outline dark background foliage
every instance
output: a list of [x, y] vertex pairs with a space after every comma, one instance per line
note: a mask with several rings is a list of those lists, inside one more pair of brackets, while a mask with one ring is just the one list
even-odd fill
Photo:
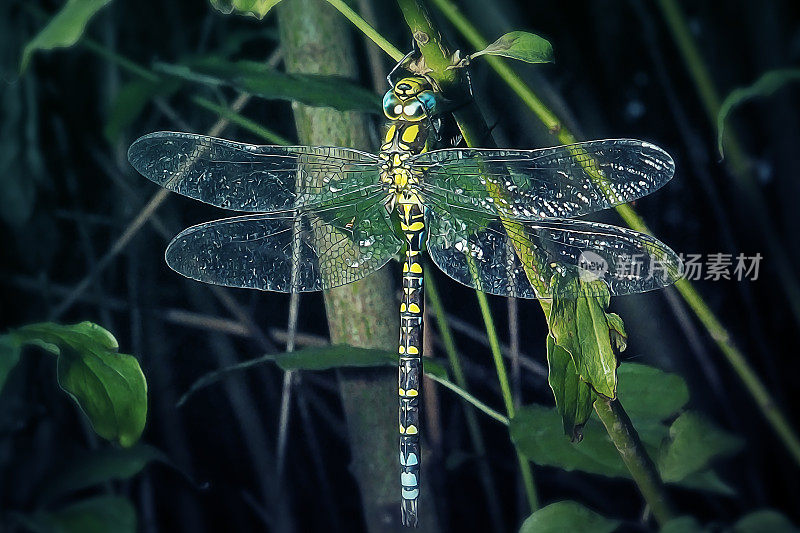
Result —
[[[138, 110], [119, 95], [134, 91], [129, 73], [82, 45], [36, 55], [24, 76], [18, 74], [20, 52], [60, 2], [4, 2], [0, 24], [3, 63], [0, 190], [3, 245], [0, 282], [0, 324], [4, 329], [50, 319], [68, 323], [91, 320], [114, 332], [124, 352], [136, 355], [148, 379], [150, 412], [143, 440], [163, 451], [169, 462], [152, 464], [135, 479], [109, 482], [101, 489], [126, 495], [135, 503], [142, 531], [255, 531], [275, 524], [275, 513], [288, 508], [297, 530], [362, 530], [363, 525], [357, 484], [348, 469], [350, 451], [334, 371], [305, 374], [298, 393], [304, 399], [292, 405], [284, 474], [276, 484], [276, 449], [282, 370], [265, 364], [202, 390], [178, 408], [175, 403], [197, 378], [214, 369], [284, 349], [289, 299], [287, 295], [231, 290], [239, 317], [208, 287], [179, 277], [163, 263], [167, 238], [190, 224], [221, 217], [219, 211], [173, 194], [120, 251], [113, 246], [158, 189], [127, 165], [125, 149], [138, 135], [160, 129], [206, 132], [219, 117], [191, 102], [191, 94], [229, 103], [237, 96], [231, 90], [188, 84], [174, 91], [168, 87]], [[665, 189], [635, 205], [656, 235], [680, 253], [764, 255], [758, 281], [698, 281], [697, 287], [795, 427], [800, 419], [794, 393], [800, 365], [793, 340], [799, 326], [759, 225], [753, 222], [752, 203], [716, 153], [716, 133], [658, 8], [650, 2], [527, 2], [462, 0], [462, 10], [490, 38], [521, 28], [549, 38], [557, 55], [555, 65], [513, 65], [581, 139], [629, 137], [651, 141], [667, 149], [677, 161], [676, 177]], [[623, 358], [680, 374], [688, 382], [692, 407], [745, 441], [742, 451], [716, 465], [736, 495], [724, 496], [670, 488], [680, 510], [705, 522], [729, 523], [754, 508], [773, 507], [799, 522], [797, 467], [707, 333], [672, 289], [612, 300], [612, 309], [624, 318], [630, 342]], [[86, 37], [149, 69], [157, 60], [173, 64], [214, 53], [263, 62], [278, 48], [276, 22], [223, 15], [204, 2], [115, 1], [91, 21]], [[1, 397], [0, 509], [30, 511], [46, 473], [85, 449], [102, 447], [74, 407], [55, 388], [55, 368], [41, 355], [24, 359]], [[788, 1], [683, 2], [689, 25], [721, 94], [752, 82], [766, 71], [800, 62], [800, 6]], [[771, 228], [793, 267], [798, 262], [800, 137], [799, 86], [789, 85], [772, 96], [743, 106], [729, 122], [740, 139], [747, 167], [767, 205]], [[462, 401], [438, 389], [438, 420], [430, 420], [429, 485], [444, 529], [491, 528], [465, 428]], [[542, 502], [571, 498], [637, 529], [642, 507], [636, 488], [628, 481], [540, 466], [534, 470]], [[483, 62], [477, 61], [472, 70], [476, 98], [500, 146], [526, 148], [553, 145], [553, 137]], [[468, 333], [483, 331], [474, 292], [436, 274], [447, 312], [463, 323], [456, 336], [474, 394], [496, 408], [502, 406], [486, 344]], [[480, 419], [506, 528], [513, 531], [528, 513], [519, 499], [517, 462], [507, 436], [492, 420]], [[535, 302], [519, 302], [520, 350], [539, 365], [545, 365], [545, 322]], [[253, 98], [241, 113], [292, 141], [297, 139], [290, 103]], [[328, 330], [321, 294], [301, 297], [299, 321], [300, 345], [326, 340]], [[373, 2], [376, 28], [403, 49], [411, 43], [409, 33], [394, 2]], [[522, 403], [554, 404], [545, 376], [523, 371], [520, 387]], [[386, 81], [374, 77], [362, 35], [352, 32], [361, 71], [356, 83], [382, 94]], [[504, 343], [509, 330], [505, 299], [491, 298], [492, 312]], [[229, 125], [222, 136], [243, 141], [264, 142], [245, 129]], [[242, 325], [243, 315], [254, 321], [264, 336], [253, 340]], [[90, 284], [67, 309], [61, 305], [87, 276]], [[470, 49], [444, 21], [441, 25], [453, 42]], [[383, 55], [379, 69], [388, 70], [393, 62]], [[619, 224], [613, 212], [599, 219]]]

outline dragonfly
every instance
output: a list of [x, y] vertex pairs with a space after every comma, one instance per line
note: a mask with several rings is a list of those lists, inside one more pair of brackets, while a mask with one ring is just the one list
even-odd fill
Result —
[[507, 297], [549, 299], [591, 296], [594, 290], [617, 296], [666, 287], [683, 275], [682, 262], [670, 248], [648, 234], [574, 218], [635, 200], [658, 189], [673, 177], [675, 166], [669, 154], [651, 143], [629, 139], [600, 140], [533, 150], [438, 147], [444, 105], [433, 84], [425, 77], [409, 76], [394, 83], [383, 99], [383, 111], [389, 122], [378, 154], [343, 147], [253, 145], [190, 133], [155, 132], [135, 140], [128, 152], [129, 161], [143, 176], [172, 191], [215, 206], [245, 214], [192, 226], [178, 234], [168, 246], [164, 257], [171, 268], [189, 278], [210, 284], [291, 293], [327, 290], [359, 280], [398, 257], [402, 263], [402, 289], [398, 351], [399, 449], [402, 524], [417, 526], [420, 490], [420, 396], [424, 305], [422, 253], [426, 253], [438, 268], [459, 283], [486, 293]]

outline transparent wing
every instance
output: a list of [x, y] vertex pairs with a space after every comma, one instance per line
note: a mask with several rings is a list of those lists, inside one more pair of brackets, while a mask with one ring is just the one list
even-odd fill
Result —
[[625, 203], [653, 192], [670, 180], [674, 173], [674, 162], [667, 152], [656, 146], [639, 140], [615, 139], [589, 142], [534, 150], [480, 149], [445, 149], [424, 153], [413, 159], [413, 165], [422, 176], [422, 187], [424, 197], [459, 207], [522, 220], [539, 220], [553, 218], [570, 218]]
[[[587, 221], [555, 219], [541, 221], [509, 222], [505, 223], [496, 217], [440, 204], [426, 210], [428, 232], [427, 251], [437, 266], [450, 277], [463, 284], [490, 294], [526, 298], [551, 298], [555, 291], [560, 298], [578, 296], [564, 292], [574, 290], [575, 284], [558, 283], [559, 289], [550, 284], [554, 274], [561, 274], [564, 279], [577, 278], [583, 281], [602, 280], [611, 295], [639, 293], [664, 287], [682, 277], [683, 266], [676, 254], [657, 239], [628, 229]], [[597, 288], [604, 291], [601, 284], [588, 284]]]
[[343, 201], [350, 195], [369, 194], [381, 189], [377, 159], [374, 155], [347, 148], [295, 146], [263, 146], [240, 143], [196, 134], [169, 132], [157, 132], [143, 136], [133, 143], [128, 152], [129, 161], [145, 177], [174, 192], [226, 209], [251, 212], [265, 212], [289, 210], [305, 206], [323, 205], [335, 201]]
[[383, 193], [365, 200], [322, 210], [305, 209], [284, 213], [250, 215], [219, 220], [191, 227], [178, 234], [166, 249], [167, 264], [180, 274], [199, 281], [226, 286], [285, 292], [306, 292], [328, 289], [358, 280], [380, 268], [400, 250], [401, 242], [395, 235], [388, 214], [383, 206]]

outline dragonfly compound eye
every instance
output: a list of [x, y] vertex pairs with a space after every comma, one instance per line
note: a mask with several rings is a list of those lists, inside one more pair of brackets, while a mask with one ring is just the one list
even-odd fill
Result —
[[403, 107], [401, 102], [391, 89], [385, 95], [383, 99], [383, 109], [385, 116], [391, 120], [397, 120], [402, 112]]
[[403, 108], [403, 115], [405, 119], [413, 121], [421, 120], [434, 114], [436, 107], [436, 97], [431, 91], [423, 91], [412, 99], [407, 101]]

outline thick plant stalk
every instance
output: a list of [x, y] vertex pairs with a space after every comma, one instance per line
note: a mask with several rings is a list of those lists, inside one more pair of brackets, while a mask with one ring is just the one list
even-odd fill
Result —
[[[377, 532], [399, 527], [400, 488], [397, 463], [398, 449], [397, 424], [397, 377], [392, 373], [378, 369], [342, 371], [340, 375], [340, 385], [352, 455], [351, 468], [359, 484], [366, 523], [369, 531]], [[354, 77], [357, 71], [348, 27], [336, 11], [320, 0], [294, 0], [278, 5], [279, 26], [288, 71]], [[355, 283], [325, 292], [325, 301], [332, 343], [384, 348], [396, 346], [398, 334], [397, 303], [393, 295], [389, 268], [385, 269]], [[361, 115], [351, 112], [339, 112], [326, 108], [313, 108], [295, 103], [294, 112], [300, 142], [313, 145], [333, 145], [369, 150], [368, 125]], [[421, 525], [424, 530], [436, 530], [435, 512], [428, 493], [422, 488]]]
[[594, 404], [595, 410], [613, 442], [658, 523], [662, 526], [674, 516], [668, 496], [655, 464], [649, 457], [634, 427], [619, 401], [598, 397]]

